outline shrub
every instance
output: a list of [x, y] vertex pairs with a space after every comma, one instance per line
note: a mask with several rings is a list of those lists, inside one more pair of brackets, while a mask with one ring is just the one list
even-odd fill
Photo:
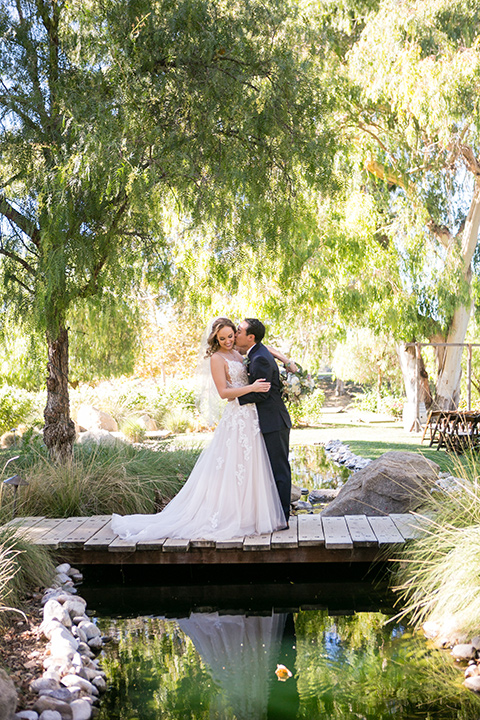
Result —
[[32, 416], [40, 412], [41, 402], [41, 394], [35, 393], [9, 386], [2, 386], [0, 389], [0, 433], [4, 433], [21, 423], [28, 421]]

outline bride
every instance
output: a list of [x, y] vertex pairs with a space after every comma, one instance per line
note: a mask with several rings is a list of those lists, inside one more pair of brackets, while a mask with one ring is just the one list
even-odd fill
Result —
[[[204, 449], [184, 486], [160, 513], [152, 515], [141, 514], [126, 516], [113, 515], [111, 529], [121, 537], [141, 541], [168, 538], [223, 540], [274, 531], [285, 527], [285, 518], [275, 484], [263, 437], [260, 431], [256, 406], [252, 403], [241, 406], [236, 398], [251, 392], [268, 392], [271, 384], [261, 379], [248, 385], [246, 368], [241, 355], [235, 349], [236, 326], [227, 317], [214, 320], [207, 342], [211, 374], [219, 396], [228, 402], [210, 444]], [[279, 353], [274, 353], [279, 359], [283, 359]]]

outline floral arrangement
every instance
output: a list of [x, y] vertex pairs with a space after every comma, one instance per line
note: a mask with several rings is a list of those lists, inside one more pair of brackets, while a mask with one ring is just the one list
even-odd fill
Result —
[[297, 373], [290, 373], [283, 366], [279, 369], [282, 388], [282, 397], [286, 402], [299, 404], [304, 396], [312, 392], [315, 388], [315, 383], [310, 373], [304, 370], [297, 364], [298, 369]]

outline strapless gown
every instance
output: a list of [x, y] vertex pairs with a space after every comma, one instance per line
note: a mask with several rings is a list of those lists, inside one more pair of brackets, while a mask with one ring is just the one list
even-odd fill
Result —
[[[202, 452], [187, 481], [180, 491], [160, 513], [152, 515], [142, 514], [123, 516], [113, 514], [112, 519], [112, 529], [122, 538], [138, 541], [174, 538], [224, 540], [236, 537], [270, 532], [285, 527], [285, 520], [272, 472], [263, 437], [261, 433], [255, 404], [240, 405], [236, 399], [227, 405], [210, 443]], [[231, 388], [247, 385], [247, 373], [243, 364], [237, 361], [228, 361]]]

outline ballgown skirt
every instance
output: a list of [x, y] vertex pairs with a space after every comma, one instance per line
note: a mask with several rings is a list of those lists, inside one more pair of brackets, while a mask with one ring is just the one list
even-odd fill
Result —
[[160, 513], [152, 515], [141, 514], [125, 516], [113, 515], [112, 528], [120, 537], [140, 541], [170, 538], [221, 540], [270, 532], [285, 527], [286, 523], [273, 476], [263, 437], [260, 431], [256, 407], [253, 403], [241, 406], [236, 398], [227, 404], [222, 417], [209, 445], [204, 449], [187, 481], [180, 491]]

